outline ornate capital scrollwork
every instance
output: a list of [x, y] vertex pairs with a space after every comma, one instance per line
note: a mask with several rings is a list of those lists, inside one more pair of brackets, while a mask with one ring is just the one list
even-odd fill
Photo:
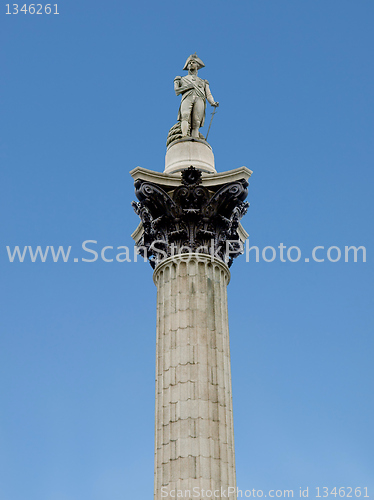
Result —
[[248, 191], [248, 182], [244, 179], [234, 182], [226, 183], [215, 192], [210, 190], [202, 184], [201, 172], [193, 167], [182, 171], [181, 185], [167, 192], [159, 185], [139, 179], [135, 181], [135, 192], [138, 202], [132, 202], [135, 211], [140, 217], [143, 227], [143, 233], [137, 245], [140, 254], [148, 258], [152, 267], [165, 258], [179, 253], [196, 252], [214, 255], [230, 266], [234, 258], [242, 253], [243, 246], [237, 231], [240, 219], [246, 214], [249, 204], [245, 201]]

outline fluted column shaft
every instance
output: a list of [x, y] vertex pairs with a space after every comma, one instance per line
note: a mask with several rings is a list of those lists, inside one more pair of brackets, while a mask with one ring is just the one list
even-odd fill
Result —
[[[174, 490], [190, 491], [191, 499], [195, 491], [236, 488], [231, 380], [227, 300], [227, 287], [230, 277], [228, 267], [220, 260], [204, 254], [185, 254], [167, 258], [157, 265], [154, 274], [154, 281], [157, 287], [156, 397], [155, 438], [155, 486], [154, 499], [171, 498], [170, 493]], [[233, 493], [229, 498], [237, 499]]]

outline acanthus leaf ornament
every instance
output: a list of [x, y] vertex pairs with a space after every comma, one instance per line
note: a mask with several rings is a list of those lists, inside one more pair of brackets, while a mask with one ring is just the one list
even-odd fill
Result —
[[181, 185], [167, 193], [162, 187], [154, 183], [138, 179], [135, 183], [135, 193], [139, 201], [133, 203], [134, 210], [140, 217], [143, 227], [143, 234], [137, 244], [140, 254], [147, 257], [153, 267], [165, 258], [178, 253], [185, 253], [189, 251], [218, 255], [221, 260], [231, 266], [233, 259], [242, 253], [242, 244], [237, 231], [240, 219], [245, 215], [249, 204], [244, 201], [247, 196], [248, 182], [244, 179], [234, 182], [226, 183], [214, 193], [202, 184], [201, 172], [192, 166], [182, 171]]

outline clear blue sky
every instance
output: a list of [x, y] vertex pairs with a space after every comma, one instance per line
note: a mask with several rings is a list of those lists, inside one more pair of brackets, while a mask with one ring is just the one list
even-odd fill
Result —
[[130, 170], [138, 165], [162, 172], [167, 132], [176, 121], [179, 100], [173, 92], [173, 77], [180, 75], [187, 56], [196, 50], [207, 66], [198, 75], [209, 80], [212, 92], [220, 106], [209, 134], [218, 172], [246, 165], [253, 171], [249, 191], [250, 210], [243, 221], [253, 246], [297, 245], [309, 257], [314, 246], [366, 245], [367, 262], [250, 262], [241, 257], [232, 267], [232, 281], [228, 287], [238, 485], [243, 489], [309, 488], [313, 498], [316, 486], [369, 487], [370, 499], [374, 499], [373, 237], [373, 90], [374, 4], [372, 0], [265, 0], [185, 2], [59, 0], [59, 15], [6, 15], [5, 4], [1, 6], [0, 25], [1, 60], [0, 201], [1, 206], [0, 431], [0, 500], [112, 500], [153, 498], [155, 311], [156, 291], [148, 263], [25, 262], [9, 263], [5, 246], [72, 245], [72, 256], [82, 257], [81, 241], [98, 240], [97, 247], [131, 245], [130, 235], [139, 222], [130, 205], [134, 197]]

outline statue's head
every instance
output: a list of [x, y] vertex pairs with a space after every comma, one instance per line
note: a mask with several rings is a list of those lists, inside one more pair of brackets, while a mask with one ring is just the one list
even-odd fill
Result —
[[196, 54], [196, 51], [194, 54], [190, 55], [187, 59], [183, 69], [185, 70], [192, 69], [196, 69], [198, 70], [206, 66], [204, 64], [202, 61]]

